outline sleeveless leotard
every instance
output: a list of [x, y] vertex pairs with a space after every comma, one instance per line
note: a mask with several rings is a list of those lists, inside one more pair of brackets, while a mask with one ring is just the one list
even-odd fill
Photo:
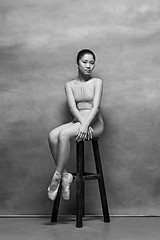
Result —
[[[95, 84], [93, 84], [94, 79], [93, 81], [93, 79], [86, 82], [82, 85], [74, 84], [71, 80], [71, 88], [73, 93], [74, 99], [75, 99], [77, 108], [81, 111], [86, 110], [91, 110], [93, 105], [93, 100], [95, 89]], [[97, 119], [101, 119], [102, 121], [100, 113], [98, 113], [95, 118], [95, 120]]]
[[89, 81], [87, 82], [85, 82], [82, 86], [71, 83], [71, 86], [72, 90], [76, 103], [78, 109], [80, 110], [84, 110], [84, 109], [88, 110], [92, 109], [92, 106], [94, 94], [94, 87], [93, 83], [92, 86]]

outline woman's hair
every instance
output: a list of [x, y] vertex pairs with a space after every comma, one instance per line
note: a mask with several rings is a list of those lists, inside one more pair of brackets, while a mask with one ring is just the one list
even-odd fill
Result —
[[83, 49], [79, 51], [77, 55], [77, 63], [78, 65], [79, 61], [83, 56], [83, 55], [87, 54], [91, 54], [93, 56], [94, 62], [96, 59], [96, 57], [94, 53], [89, 49]]

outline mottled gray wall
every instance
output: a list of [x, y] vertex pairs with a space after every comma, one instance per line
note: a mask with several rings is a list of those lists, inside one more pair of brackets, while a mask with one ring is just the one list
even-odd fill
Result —
[[[104, 80], [104, 92], [102, 102], [102, 110], [106, 125], [105, 131], [100, 140], [100, 146], [109, 204], [111, 214], [151, 214], [160, 215], [160, 93], [160, 69], [160, 49], [159, 45], [160, 37], [160, 5], [158, 0], [111, 0], [107, 1], [103, 0], [98, 1], [94, 0], [83, 1], [63, 0], [26, 0], [0, 0], [0, 132], [0, 214], [50, 214], [53, 203], [47, 198], [47, 188], [53, 172], [54, 167], [47, 141], [48, 131], [71, 118], [65, 104], [64, 83], [77, 75], [75, 60], [77, 51], [85, 47], [93, 49], [97, 56], [97, 63], [94, 74]], [[101, 214], [101, 208], [98, 190], [96, 182], [88, 182], [86, 188], [86, 212], [90, 214]], [[67, 214], [75, 213], [75, 184], [72, 184], [72, 195], [70, 201], [61, 203], [61, 213]], [[73, 171], [75, 166], [75, 147], [73, 143], [68, 166], [69, 171]], [[94, 166], [91, 158], [86, 164], [91, 170]]]

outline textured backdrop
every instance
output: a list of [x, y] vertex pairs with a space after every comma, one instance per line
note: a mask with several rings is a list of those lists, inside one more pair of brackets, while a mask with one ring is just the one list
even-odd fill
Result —
[[[160, 36], [160, 4], [158, 0], [98, 0], [83, 0], [79, 1], [73, 0], [0, 0], [0, 133], [0, 214], [50, 214], [53, 203], [47, 198], [47, 188], [53, 173], [54, 166], [49, 149], [47, 141], [48, 134], [51, 129], [69, 120], [70, 116], [66, 107], [64, 88], [65, 82], [76, 77], [77, 72], [76, 63], [76, 55], [79, 50], [86, 47], [92, 49], [97, 54], [97, 64], [93, 75], [103, 78], [104, 86], [102, 105], [102, 110], [106, 125], [105, 131], [100, 140], [100, 146], [109, 205], [111, 214], [129, 214], [160, 215], [160, 81], [160, 50], [159, 46]], [[101, 214], [101, 207], [97, 183], [89, 182], [86, 187], [86, 213], [91, 214]], [[61, 202], [61, 214], [75, 214], [75, 185], [73, 182], [70, 202]], [[75, 147], [73, 143], [68, 165], [68, 170], [73, 171], [75, 167]], [[92, 159], [88, 160], [92, 152], [88, 151], [86, 165], [90, 170], [93, 166]]]

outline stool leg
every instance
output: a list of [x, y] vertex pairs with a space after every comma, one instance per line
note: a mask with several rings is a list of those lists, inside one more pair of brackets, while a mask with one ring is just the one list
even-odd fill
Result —
[[77, 213], [76, 214], [76, 227], [81, 228], [83, 224], [82, 225], [83, 210], [84, 203], [83, 194], [83, 173], [84, 155], [84, 143], [82, 140], [81, 142], [77, 142], [77, 147], [76, 151], [77, 155], [76, 157], [77, 157], [76, 176], [76, 209]]
[[100, 193], [101, 200], [103, 213], [104, 218], [104, 222], [110, 222], [110, 219], [108, 207], [107, 199], [105, 187], [103, 174], [102, 169], [100, 155], [98, 143], [98, 140], [96, 139], [94, 140], [92, 140], [93, 151], [94, 153], [95, 162], [96, 166], [97, 174], [100, 174], [100, 179], [98, 179], [98, 181]]
[[57, 222], [57, 218], [59, 209], [60, 201], [62, 189], [62, 184], [60, 184], [56, 198], [54, 202], [53, 207], [51, 219], [51, 222]]
[[[83, 204], [83, 218], [85, 215], [85, 182], [83, 179], [82, 184], [82, 190]], [[84, 152], [83, 150], [83, 155], [82, 168], [82, 179], [84, 175]]]

